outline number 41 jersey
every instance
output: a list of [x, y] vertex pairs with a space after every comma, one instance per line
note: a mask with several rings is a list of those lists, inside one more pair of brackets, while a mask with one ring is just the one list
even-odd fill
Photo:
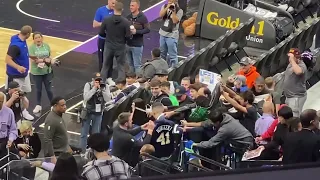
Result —
[[166, 120], [159, 120], [161, 121], [156, 121], [156, 125], [151, 138], [151, 143], [154, 147], [155, 148], [155, 152], [154, 156], [160, 158], [164, 157], [168, 157], [173, 153], [174, 149], [174, 137], [173, 133], [174, 127], [174, 123], [170, 121]]

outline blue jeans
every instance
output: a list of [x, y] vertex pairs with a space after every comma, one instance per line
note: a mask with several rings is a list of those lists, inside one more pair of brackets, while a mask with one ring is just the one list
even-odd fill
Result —
[[96, 133], [100, 133], [101, 130], [102, 114], [88, 114], [86, 119], [82, 121], [81, 135], [80, 140], [80, 148], [84, 151], [86, 150], [87, 142], [87, 140], [89, 133], [91, 122], [92, 124], [92, 129], [91, 133], [93, 134]]
[[178, 64], [178, 60], [177, 47], [178, 40], [174, 38], [169, 37], [165, 37], [161, 35], [160, 36], [160, 42], [161, 58], [166, 59], [167, 59], [167, 54], [169, 54], [169, 67], [172, 67]]
[[130, 68], [130, 70], [134, 70], [135, 73], [137, 73], [141, 67], [141, 62], [143, 50], [143, 46], [139, 47], [127, 46], [127, 58]]
[[50, 74], [40, 75], [33, 75], [33, 77], [35, 84], [36, 89], [37, 105], [41, 105], [42, 89], [42, 84], [44, 84], [47, 94], [50, 103], [53, 98], [52, 85], [53, 73], [48, 73]]

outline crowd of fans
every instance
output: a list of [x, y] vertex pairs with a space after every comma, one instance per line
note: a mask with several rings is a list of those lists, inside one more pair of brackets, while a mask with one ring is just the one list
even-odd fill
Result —
[[[82, 123], [79, 149], [81, 162], [76, 161], [75, 148], [70, 147], [66, 125], [62, 115], [66, 110], [66, 101], [61, 97], [53, 97], [51, 88], [52, 74], [52, 65], [58, 62], [50, 58], [50, 46], [44, 43], [40, 32], [33, 32], [34, 44], [27, 50], [26, 41], [32, 32], [31, 26], [24, 26], [19, 35], [13, 36], [6, 60], [7, 64], [8, 81], [6, 94], [0, 93], [1, 145], [1, 157], [6, 155], [6, 148], [16, 155], [16, 159], [29, 159], [38, 157], [42, 146], [38, 135], [33, 130], [31, 121], [33, 117], [26, 110], [30, 103], [24, 94], [31, 91], [29, 76], [29, 64], [18, 64], [31, 58], [31, 73], [35, 80], [37, 93], [37, 104], [33, 113], [41, 112], [41, 101], [42, 83], [44, 84], [52, 107], [45, 120], [43, 153], [45, 157], [50, 157], [50, 161], [33, 161], [32, 166], [49, 170], [52, 180], [59, 179], [126, 179], [135, 175], [144, 177], [158, 175], [165, 167], [151, 157], [155, 157], [171, 164], [179, 161], [181, 166], [181, 150], [196, 153], [227, 165], [226, 156], [221, 149], [229, 149], [241, 157], [247, 152], [259, 149], [260, 155], [253, 160], [278, 160], [286, 164], [313, 162], [320, 160], [320, 133], [319, 126], [320, 112], [310, 109], [302, 110], [307, 97], [306, 80], [307, 71], [312, 67], [312, 55], [309, 51], [303, 52], [296, 48], [290, 49], [288, 56], [289, 65], [285, 71], [279, 75], [283, 82], [283, 90], [275, 90], [276, 82], [273, 77], [261, 77], [249, 56], [240, 60], [240, 71], [217, 84], [215, 88], [200, 82], [199, 73], [194, 77], [184, 77], [180, 82], [168, 81], [168, 68], [177, 65], [177, 44], [179, 24], [183, 14], [176, 1], [172, 0], [162, 7], [160, 14], [163, 20], [163, 25], [160, 29], [160, 47], [152, 50], [152, 59], [143, 64], [141, 62], [143, 47], [143, 34], [150, 32], [147, 18], [139, 9], [140, 1], [132, 0], [130, 6], [131, 14], [126, 18], [122, 17], [123, 5], [120, 1], [108, 0], [108, 5], [98, 9], [93, 22], [93, 27], [100, 28], [98, 48], [99, 52], [99, 63], [101, 72], [94, 73], [92, 80], [84, 85], [83, 96], [84, 101], [80, 116]], [[121, 112], [113, 127], [105, 127], [105, 131], [101, 132], [102, 115], [105, 108], [109, 105], [120, 101], [134, 90], [141, 91], [140, 98], [133, 99], [131, 112]], [[117, 79], [112, 79], [112, 72], [114, 57], [119, 71]], [[215, 168], [195, 157], [189, 160], [196, 160], [200, 167]], [[160, 171], [156, 171], [142, 165], [147, 163]], [[125, 68], [127, 52], [129, 69]], [[217, 104], [212, 103], [215, 98], [220, 98]]]

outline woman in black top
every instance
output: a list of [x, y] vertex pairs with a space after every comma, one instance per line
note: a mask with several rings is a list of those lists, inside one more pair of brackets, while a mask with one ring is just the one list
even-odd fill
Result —
[[41, 142], [37, 133], [34, 133], [32, 127], [32, 122], [28, 121], [22, 121], [22, 122], [18, 131], [18, 138], [14, 141], [16, 154], [19, 154], [20, 157], [31, 159], [32, 158], [37, 158], [41, 149]]

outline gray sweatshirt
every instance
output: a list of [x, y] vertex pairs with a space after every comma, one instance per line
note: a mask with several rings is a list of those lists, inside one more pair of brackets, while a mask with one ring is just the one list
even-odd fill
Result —
[[[231, 142], [233, 141], [239, 143], [244, 143], [244, 139], [247, 138], [252, 137], [251, 133], [243, 126], [240, 123], [240, 122], [228, 114], [224, 114], [224, 118], [220, 125], [220, 127], [218, 130], [217, 134], [207, 141], [203, 141], [196, 145], [199, 147], [206, 148], [210, 148], [219, 144], [222, 142], [226, 141]], [[206, 127], [210, 126], [209, 122], [206, 122], [201, 124], [203, 125], [201, 126]], [[249, 142], [245, 144], [250, 144], [250, 142]]]
[[[97, 89], [96, 87], [95, 89], [93, 82], [90, 82], [90, 84], [88, 83], [86, 83], [84, 87], [83, 94], [84, 102], [88, 102], [86, 101], [90, 100], [92, 96], [96, 93]], [[102, 94], [105, 102], [107, 102], [111, 101], [111, 95], [110, 90], [108, 85], [107, 84], [105, 89], [102, 89]], [[87, 103], [83, 103], [85, 104]]]
[[48, 115], [45, 120], [44, 135], [44, 153], [45, 157], [49, 157], [53, 156], [55, 152], [67, 152], [67, 151], [69, 147], [69, 140], [65, 123], [62, 117], [55, 113], [55, 112], [51, 111]]

